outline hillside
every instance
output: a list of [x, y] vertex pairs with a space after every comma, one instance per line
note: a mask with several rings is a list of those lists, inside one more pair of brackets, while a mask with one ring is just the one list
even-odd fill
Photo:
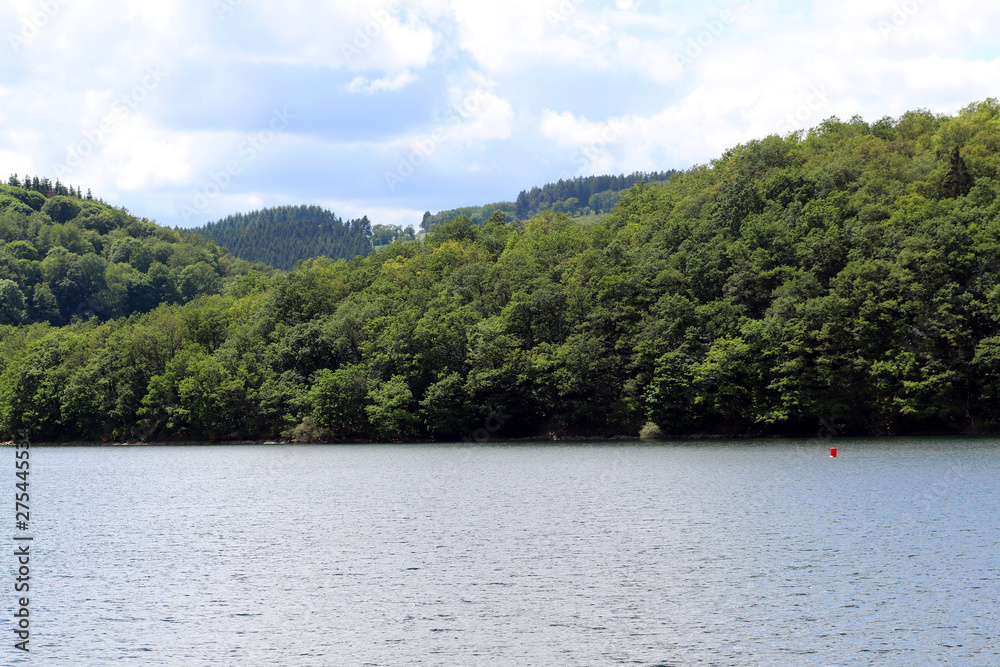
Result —
[[[345, 222], [330, 211], [317, 206], [279, 206], [235, 215], [202, 226], [177, 230], [183, 233], [197, 234], [225, 248], [241, 259], [262, 263], [284, 270], [291, 270], [299, 261], [322, 256], [337, 260], [367, 255], [370, 251], [398, 240], [415, 239], [415, 231], [410, 227], [403, 229], [394, 225], [371, 224], [367, 217]], [[498, 211], [502, 211], [507, 219], [526, 219], [545, 211], [562, 212], [577, 216], [609, 212], [624, 190], [641, 181], [665, 182], [675, 171], [646, 173], [638, 172], [629, 175], [584, 177], [533, 188], [520, 194], [516, 202], [504, 202], [447, 210], [433, 215], [426, 213], [422, 222], [424, 230], [466, 214], [476, 224], [482, 224]]]
[[431, 225], [443, 223], [466, 214], [476, 224], [481, 224], [497, 211], [503, 211], [508, 218], [525, 220], [547, 211], [569, 214], [573, 217], [609, 213], [624, 191], [640, 182], [666, 182], [676, 171], [672, 170], [664, 172], [634, 172], [628, 175], [610, 175], [579, 177], [521, 191], [514, 202], [498, 202], [481, 206], [473, 206], [447, 210], [435, 214], [425, 213], [422, 223], [424, 230], [429, 229]]
[[663, 183], [638, 185], [625, 192], [609, 216], [585, 223], [551, 211], [525, 221], [504, 222], [497, 216], [478, 226], [465, 216], [435, 227], [419, 242], [397, 243], [352, 261], [313, 260], [286, 274], [247, 274], [220, 295], [204, 296], [115, 322], [82, 321], [60, 329], [43, 326], [0, 327], [0, 433], [27, 427], [38, 438], [218, 438], [287, 436], [303, 441], [466, 439], [637, 434], [642, 426], [671, 435], [967, 433], [1000, 431], [1000, 104], [991, 99], [945, 117], [920, 110], [876, 121], [828, 119], [809, 132], [750, 141]]
[[[248, 272], [249, 265], [222, 251], [217, 245], [195, 237], [182, 237], [179, 233], [100, 202], [79, 197], [79, 191], [35, 178], [29, 189], [0, 184], [0, 324], [14, 325], [25, 323], [46, 322], [57, 325], [88, 318], [112, 319], [151, 310], [161, 303], [183, 303], [205, 294], [219, 293], [229, 277]], [[20, 182], [14, 176], [9, 182]]]
[[345, 222], [326, 209], [316, 206], [283, 206], [229, 216], [219, 221], [181, 231], [198, 234], [226, 248], [239, 258], [254, 262], [261, 262], [280, 269], [289, 270], [300, 260], [322, 256], [337, 259], [369, 254], [372, 247], [372, 227], [367, 217]]

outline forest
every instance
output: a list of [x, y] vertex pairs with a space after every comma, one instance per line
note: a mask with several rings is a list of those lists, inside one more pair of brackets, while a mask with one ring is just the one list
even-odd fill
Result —
[[184, 235], [90, 198], [81, 198], [79, 191], [59, 185], [53, 186], [35, 178], [36, 190], [0, 184], [0, 325], [47, 323], [58, 326], [91, 319], [107, 320], [149, 311], [161, 305], [189, 302], [201, 295], [219, 293], [230, 278], [248, 272], [253, 265], [234, 257], [201, 237]]
[[[302, 442], [463, 440], [580, 437], [817, 435], [998, 432], [1000, 422], [1000, 103], [990, 98], [948, 116], [919, 110], [875, 121], [828, 119], [809, 131], [749, 141], [661, 183], [637, 183], [624, 192], [608, 216], [578, 219], [550, 210], [525, 220], [510, 220], [499, 210], [478, 226], [467, 216], [434, 226], [419, 240], [402, 240], [353, 259], [314, 258], [287, 272], [257, 269], [147, 222], [73, 199], [29, 199], [30, 212], [11, 203], [2, 214], [4, 314], [21, 293], [28, 316], [0, 327], [0, 434], [27, 429], [35, 440], [208, 440], [285, 438]], [[157, 265], [176, 291], [157, 306], [118, 313], [110, 300], [104, 317], [75, 311], [60, 282], [86, 256], [103, 263], [105, 285], [112, 268], [142, 284]], [[34, 311], [38, 288], [55, 298], [44, 317]], [[184, 281], [184, 272], [196, 265], [211, 284]], [[149, 248], [136, 263], [124, 248]]]
[[[367, 217], [345, 221], [327, 209], [305, 205], [276, 207], [235, 214], [201, 226], [176, 230], [186, 234], [198, 234], [224, 248], [238, 258], [253, 262], [261, 262], [285, 271], [293, 269], [299, 261], [322, 256], [331, 259], [350, 259], [399, 240], [415, 240], [415, 228], [371, 223]], [[578, 216], [610, 212], [623, 190], [641, 181], [666, 181], [673, 172], [636, 172], [630, 175], [584, 177], [545, 185], [521, 193], [517, 202], [505, 202], [447, 210], [435, 214], [425, 213], [421, 226], [423, 231], [466, 214], [476, 224], [481, 224], [497, 211], [504, 211], [509, 219], [527, 219], [547, 210]], [[57, 182], [54, 186], [44, 179], [34, 178], [36, 191], [59, 194], [66, 188]]]
[[611, 211], [623, 191], [640, 182], [667, 182], [675, 170], [660, 172], [634, 172], [628, 175], [608, 175], [581, 177], [559, 181], [521, 191], [514, 202], [498, 202], [481, 206], [473, 206], [447, 210], [432, 214], [428, 211], [424, 214], [421, 226], [425, 231], [435, 224], [445, 223], [462, 215], [468, 215], [474, 224], [481, 224], [497, 211], [504, 211], [509, 219], [525, 220], [547, 211], [566, 213], [574, 217], [605, 214]]
[[370, 252], [373, 245], [385, 245], [401, 234], [396, 228], [383, 225], [372, 225], [367, 217], [345, 222], [330, 211], [317, 206], [281, 206], [232, 215], [216, 222], [180, 231], [197, 234], [225, 248], [237, 257], [253, 262], [261, 262], [283, 270], [293, 269], [299, 260], [322, 256], [332, 259], [347, 259]]
[[634, 172], [628, 175], [609, 175], [582, 177], [565, 180], [561, 179], [555, 183], [520, 192], [515, 202], [514, 214], [523, 220], [548, 210], [576, 215], [599, 214], [611, 211], [617, 202], [621, 192], [640, 182], [667, 182], [676, 171], [671, 170], [662, 172]]

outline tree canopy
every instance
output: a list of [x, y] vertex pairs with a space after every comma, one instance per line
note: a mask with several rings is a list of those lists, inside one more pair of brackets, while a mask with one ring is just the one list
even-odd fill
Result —
[[554, 183], [521, 191], [514, 202], [498, 202], [481, 206], [473, 206], [447, 210], [435, 214], [425, 213], [421, 227], [426, 230], [433, 225], [443, 223], [463, 215], [468, 216], [476, 225], [484, 222], [499, 211], [505, 215], [505, 219], [518, 219], [525, 220], [546, 211], [579, 216], [608, 213], [612, 210], [622, 192], [640, 182], [666, 182], [677, 171], [672, 170], [661, 172], [634, 172], [628, 175], [604, 175], [561, 179]]
[[[162, 303], [184, 303], [202, 295], [220, 292], [229, 278], [248, 272], [252, 265], [237, 259], [199, 236], [186, 236], [93, 199], [80, 198], [78, 189], [49, 186], [47, 179], [34, 179], [41, 190], [29, 190], [13, 185], [0, 185], [0, 286], [1, 323], [12, 324], [47, 322], [57, 326], [94, 317], [104, 320], [152, 310]], [[21, 183], [14, 175], [9, 181]], [[58, 191], [76, 194], [54, 194]]]
[[[231, 215], [221, 220], [183, 231], [198, 234], [224, 247], [237, 257], [253, 262], [261, 262], [283, 270], [291, 270], [298, 261], [323, 256], [335, 259], [347, 259], [370, 252], [373, 244], [373, 228], [367, 217], [345, 222], [330, 211], [317, 206], [284, 206]], [[394, 235], [384, 242], [392, 242]]]
[[[862, 434], [996, 432], [1000, 424], [1000, 106], [992, 98], [947, 117], [920, 110], [876, 121], [828, 119], [811, 131], [750, 141], [662, 183], [639, 183], [624, 192], [609, 215], [595, 220], [549, 210], [523, 221], [493, 214], [479, 225], [466, 215], [432, 227], [419, 241], [396, 241], [362, 258], [305, 260], [290, 272], [214, 273], [223, 284], [201, 289], [212, 274], [155, 259], [81, 253], [92, 240], [79, 215], [62, 224], [36, 209], [2, 213], [5, 265], [20, 267], [42, 291], [0, 274], [0, 299], [7, 322], [0, 325], [0, 432], [29, 428], [37, 438], [292, 438], [308, 441], [447, 439], [567, 435], [706, 434]], [[70, 290], [92, 294], [113, 263], [124, 276], [137, 271], [172, 285], [177, 294], [151, 310], [114, 318], [77, 320], [59, 328]], [[52, 315], [27, 326], [10, 323], [19, 311], [43, 307]], [[120, 234], [121, 246], [164, 233]], [[205, 247], [194, 243], [184, 256], [193, 261]], [[103, 236], [129, 227], [112, 223]]]

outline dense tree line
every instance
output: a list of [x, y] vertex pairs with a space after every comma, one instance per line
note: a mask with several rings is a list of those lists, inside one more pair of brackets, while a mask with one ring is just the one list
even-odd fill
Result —
[[415, 240], [416, 231], [412, 225], [405, 228], [395, 225], [376, 224], [371, 226], [371, 243], [374, 248], [378, 248], [382, 246], [388, 245], [396, 241], [410, 241]]
[[[58, 179], [53, 183], [49, 179], [44, 177], [40, 178], [38, 176], [30, 177], [26, 175], [23, 180], [16, 174], [12, 174], [9, 178], [7, 184], [9, 186], [39, 193], [46, 197], [50, 197], [54, 195], [60, 195], [79, 198], [81, 199], [85, 198], [78, 186], [66, 186]], [[86, 200], [93, 200], [93, 197], [89, 189], [86, 195]]]
[[[321, 256], [337, 259], [369, 254], [373, 245], [373, 228], [367, 217], [346, 222], [329, 211], [318, 206], [283, 206], [231, 215], [219, 221], [182, 231], [199, 234], [227, 249], [237, 257], [254, 262], [260, 262], [285, 270], [293, 268], [298, 261]], [[388, 226], [376, 225], [380, 241], [391, 242], [396, 236], [386, 235]]]
[[514, 202], [497, 202], [488, 205], [462, 207], [447, 210], [432, 214], [428, 211], [424, 214], [421, 224], [421, 229], [426, 231], [437, 225], [444, 224], [461, 216], [469, 217], [473, 224], [482, 224], [499, 211], [503, 213], [505, 221], [517, 219]]
[[465, 216], [434, 227], [418, 242], [396, 242], [363, 258], [307, 261], [288, 274], [250, 272], [221, 293], [114, 320], [0, 327], [0, 432], [28, 428], [36, 438], [169, 438], [290, 437], [305, 441], [445, 439], [563, 434], [634, 435], [646, 424], [669, 434], [913, 433], [998, 431], [1000, 419], [1000, 104], [989, 99], [950, 117], [917, 111], [871, 123], [831, 118], [809, 132], [748, 142], [663, 183], [636, 185], [624, 193], [611, 215], [594, 221], [549, 211], [526, 221], [508, 221], [501, 210], [478, 226]]
[[515, 202], [515, 215], [520, 219], [526, 219], [545, 211], [565, 212], [571, 215], [598, 214], [609, 212], [617, 202], [621, 192], [641, 182], [666, 182], [677, 171], [669, 170], [662, 172], [636, 172], [626, 175], [607, 175], [582, 177], [566, 180], [561, 179], [555, 183], [520, 192]]
[[46, 197], [40, 191], [0, 184], [0, 324], [12, 325], [39, 322], [62, 325], [78, 319], [111, 319], [151, 310], [163, 303], [183, 303], [201, 295], [221, 292], [226, 279], [251, 268], [200, 237], [188, 237], [95, 200], [56, 194]]
[[666, 182], [676, 171], [671, 170], [662, 172], [634, 172], [628, 175], [608, 175], [579, 177], [521, 191], [514, 202], [498, 202], [481, 206], [462, 207], [432, 214], [428, 211], [424, 215], [421, 227], [425, 230], [436, 224], [441, 224], [463, 215], [467, 216], [476, 224], [481, 224], [500, 210], [506, 214], [508, 219], [526, 220], [547, 211], [566, 213], [574, 217], [611, 212], [623, 191], [641, 182]]

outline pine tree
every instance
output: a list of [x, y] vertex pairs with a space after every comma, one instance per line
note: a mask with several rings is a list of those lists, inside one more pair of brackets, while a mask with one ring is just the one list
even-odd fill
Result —
[[970, 173], [964, 160], [961, 156], [959, 147], [957, 146], [952, 149], [950, 157], [950, 164], [942, 184], [942, 192], [946, 198], [954, 198], [967, 195], [974, 184], [974, 180]]
[[527, 218], [530, 208], [530, 204], [527, 193], [527, 192], [523, 190], [517, 195], [515, 213], [518, 218], [523, 219]]

